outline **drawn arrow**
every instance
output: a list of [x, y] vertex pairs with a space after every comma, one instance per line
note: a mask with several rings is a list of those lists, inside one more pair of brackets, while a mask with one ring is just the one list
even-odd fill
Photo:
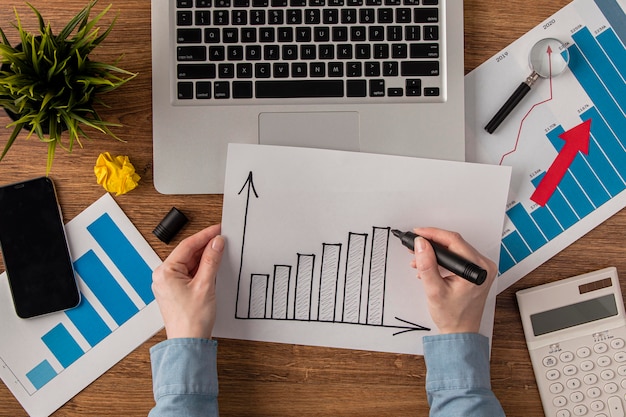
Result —
[[408, 324], [411, 326], [382, 326], [390, 328], [396, 329], [400, 330], [392, 335], [394, 336], [398, 335], [416, 331], [430, 331], [431, 329], [409, 321], [400, 318], [396, 316], [395, 319]]
[[248, 213], [250, 202], [251, 195], [253, 194], [255, 198], [259, 198], [258, 194], [255, 188], [253, 180], [253, 175], [252, 171], [250, 171], [246, 180], [240, 191], [239, 190], [238, 195], [241, 195], [243, 191], [247, 188], [246, 200], [246, 204], [244, 218], [243, 233], [241, 251], [241, 255], [239, 269], [236, 300], [236, 318], [240, 318], [238, 315], [239, 297], [241, 280], [243, 264], [246, 233], [247, 225]]
[[539, 184], [532, 195], [531, 200], [544, 207], [554, 192], [577, 155], [579, 151], [588, 155], [589, 146], [591, 118], [558, 136], [565, 141], [565, 143], [552, 164]]

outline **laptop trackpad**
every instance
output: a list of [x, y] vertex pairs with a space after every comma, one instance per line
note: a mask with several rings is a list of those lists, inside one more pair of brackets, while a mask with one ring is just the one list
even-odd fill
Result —
[[337, 150], [360, 151], [359, 138], [359, 112], [290, 112], [288, 113], [260, 113], [259, 118], [259, 140], [260, 144], [332, 149]]

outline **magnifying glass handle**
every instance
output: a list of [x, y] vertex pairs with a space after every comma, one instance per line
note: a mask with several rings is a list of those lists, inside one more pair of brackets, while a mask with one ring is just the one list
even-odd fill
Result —
[[531, 87], [527, 82], [522, 82], [515, 91], [509, 98], [495, 115], [484, 128], [491, 135], [505, 119], [516, 106], [525, 96], [529, 91], [530, 91]]

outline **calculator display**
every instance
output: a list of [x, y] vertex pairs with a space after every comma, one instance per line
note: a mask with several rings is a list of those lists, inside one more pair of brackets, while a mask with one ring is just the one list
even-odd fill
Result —
[[609, 317], [618, 315], [618, 311], [614, 295], [610, 294], [601, 297], [565, 306], [539, 313], [534, 314], [530, 316], [534, 335], [538, 336], [560, 330], [591, 322]]

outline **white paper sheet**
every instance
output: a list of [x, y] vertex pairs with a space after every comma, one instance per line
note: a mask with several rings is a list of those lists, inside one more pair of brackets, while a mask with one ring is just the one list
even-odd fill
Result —
[[164, 326], [151, 289], [151, 271], [162, 262], [109, 194], [107, 193], [66, 225], [66, 232], [77, 275], [82, 298], [81, 304], [75, 309], [26, 320], [18, 318], [14, 310], [6, 273], [0, 276], [0, 376], [31, 417], [48, 416]]
[[[417, 226], [432, 226], [458, 231], [478, 249], [492, 259], [497, 259], [511, 168], [464, 163], [313, 149], [230, 144], [228, 152], [222, 226], [227, 245], [218, 279], [218, 314], [214, 336], [219, 337], [416, 354], [422, 354], [421, 337], [437, 332], [428, 312], [421, 284], [410, 264], [412, 256], [388, 230], [392, 228], [407, 230]], [[480, 331], [489, 337], [492, 333], [495, 291], [491, 292]]]
[[[503, 246], [501, 250], [499, 291], [503, 291], [626, 205], [626, 21], [625, 0], [575, 0], [490, 59], [465, 77], [466, 90], [467, 160], [479, 163], [508, 165], [514, 168], [502, 236]], [[569, 67], [564, 73], [551, 79], [539, 79], [532, 89], [493, 135], [488, 134], [483, 128], [517, 86], [529, 75], [528, 54], [535, 43], [544, 38], [555, 38], [565, 44], [570, 56]], [[591, 120], [588, 154], [578, 153], [547, 203], [543, 206], [532, 200], [531, 196], [547, 176], [548, 168], [561, 164], [560, 154], [566, 141], [559, 135]]]

